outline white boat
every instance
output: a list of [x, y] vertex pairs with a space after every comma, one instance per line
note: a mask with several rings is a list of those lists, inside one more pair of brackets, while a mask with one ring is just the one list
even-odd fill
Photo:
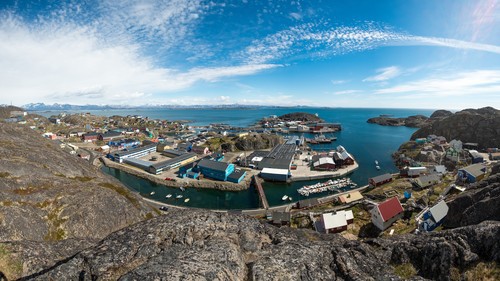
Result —
[[150, 195], [154, 195], [156, 193], [154, 191], [150, 193]]
[[191, 199], [187, 198], [183, 201], [187, 203], [188, 201], [189, 203], [189, 200]]
[[181, 186], [180, 189], [181, 191], [185, 191], [185, 188]]
[[179, 199], [183, 197], [183, 195], [177, 195], [176, 198]]
[[287, 200], [292, 201], [293, 200], [291, 196], [287, 198], [289, 199]]
[[382, 169], [380, 167], [380, 166], [377, 165], [376, 168], [378, 170]]
[[287, 194], [286, 196], [285, 194], [282, 198], [283, 201], [287, 200], [288, 198]]
[[172, 196], [172, 194], [168, 194], [167, 196], [166, 194], [166, 198], [171, 198]]
[[375, 161], [375, 165], [377, 165], [378, 167], [379, 163], [376, 159]]

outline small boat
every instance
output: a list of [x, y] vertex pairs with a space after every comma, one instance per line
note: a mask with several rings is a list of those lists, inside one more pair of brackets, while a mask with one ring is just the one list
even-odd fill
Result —
[[380, 166], [377, 165], [376, 168], [378, 170], [382, 169], [380, 167]]
[[187, 198], [183, 201], [187, 203], [188, 201], [189, 203], [189, 200], [191, 199]]
[[167, 196], [166, 194], [166, 198], [171, 198], [172, 196], [172, 194], [168, 194]]
[[181, 191], [185, 191], [185, 188], [181, 186], [180, 189]]
[[183, 195], [177, 195], [176, 198], [179, 199], [183, 197]]
[[293, 200], [291, 196], [287, 198], [289, 199], [287, 200], [292, 201]]
[[153, 190], [150, 194], [151, 196], [155, 194], [155, 192]]
[[287, 200], [288, 198], [287, 194], [286, 196], [285, 194], [282, 198], [283, 201]]
[[379, 163], [376, 159], [375, 161], [375, 165], [377, 165], [378, 167]]

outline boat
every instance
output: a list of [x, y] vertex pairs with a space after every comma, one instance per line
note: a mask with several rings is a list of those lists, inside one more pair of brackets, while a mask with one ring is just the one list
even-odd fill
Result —
[[171, 198], [172, 196], [172, 194], [169, 194], [164, 197], [168, 198]]
[[180, 189], [181, 191], [185, 191], [185, 188], [181, 186]]
[[328, 191], [335, 192], [333, 191], [339, 192], [340, 187], [341, 188], [348, 187], [348, 186], [352, 188], [356, 187], [357, 185], [348, 178], [340, 178], [342, 179], [333, 180], [331, 179], [327, 181], [322, 183], [318, 183], [300, 188], [297, 190], [299, 194], [304, 196], [308, 196], [311, 194], [319, 193]]
[[378, 170], [382, 169], [381, 168], [381, 167], [377, 165], [376, 168]]
[[377, 165], [378, 167], [379, 163], [376, 159], [375, 161], [375, 165]]
[[289, 196], [288, 199], [290, 201], [292, 201], [293, 200], [291, 196]]
[[283, 201], [287, 200], [288, 198], [287, 194], [286, 196], [285, 194], [282, 198]]
[[186, 201], [186, 203], [190, 201], [189, 197], [188, 199], [187, 197], [184, 201], [185, 203]]
[[151, 196], [155, 194], [155, 192], [153, 190], [150, 194]]
[[177, 194], [176, 199], [179, 199], [183, 197], [183, 195], [178, 195]]

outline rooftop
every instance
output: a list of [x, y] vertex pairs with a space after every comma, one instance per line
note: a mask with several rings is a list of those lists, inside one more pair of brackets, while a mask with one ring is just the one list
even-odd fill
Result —
[[199, 162], [198, 167], [202, 168], [206, 168], [214, 170], [222, 171], [226, 171], [228, 167], [231, 164], [229, 164], [225, 162], [216, 161], [205, 159], [203, 159]]
[[387, 221], [398, 214], [404, 211], [397, 197], [393, 197], [379, 204], [377, 207], [384, 221]]
[[372, 180], [376, 183], [382, 182], [388, 180], [388, 179], [392, 179], [392, 175], [388, 173], [381, 175], [371, 178], [371, 180]]

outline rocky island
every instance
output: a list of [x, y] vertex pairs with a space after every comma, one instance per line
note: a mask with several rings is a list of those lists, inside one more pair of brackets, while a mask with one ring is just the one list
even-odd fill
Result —
[[445, 110], [437, 110], [429, 117], [422, 115], [416, 115], [405, 117], [401, 117], [399, 118], [382, 115], [378, 117], [374, 117], [367, 120], [368, 123], [376, 124], [386, 126], [404, 126], [414, 128], [420, 128], [428, 124], [446, 117], [453, 115], [453, 113], [449, 111]]

